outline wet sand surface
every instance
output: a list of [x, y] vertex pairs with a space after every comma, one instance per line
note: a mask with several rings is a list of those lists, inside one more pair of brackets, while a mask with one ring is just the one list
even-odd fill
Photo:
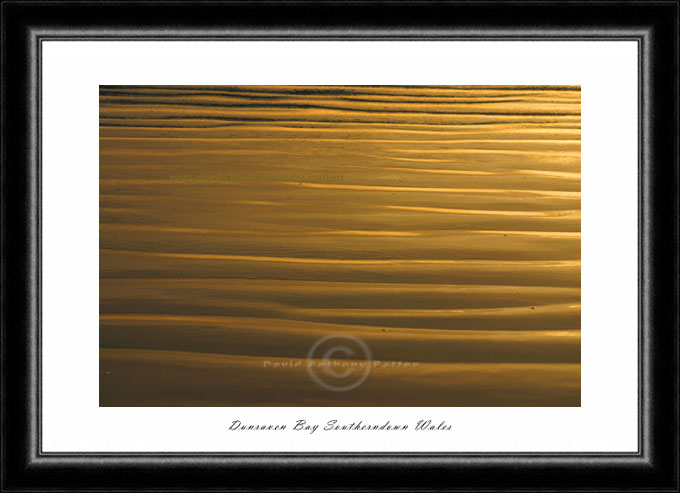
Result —
[[[100, 406], [580, 406], [580, 92], [579, 87], [335, 86], [100, 86]], [[337, 393], [315, 383], [304, 364], [312, 345], [330, 334], [356, 337], [370, 349], [372, 368], [365, 381], [353, 389]], [[357, 362], [358, 351], [335, 354], [338, 361]]]

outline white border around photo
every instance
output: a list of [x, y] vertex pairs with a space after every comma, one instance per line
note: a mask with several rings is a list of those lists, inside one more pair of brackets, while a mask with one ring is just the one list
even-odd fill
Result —
[[[42, 249], [42, 448], [44, 452], [229, 452], [251, 451], [507, 452], [633, 452], [638, 450], [638, 46], [636, 41], [486, 42], [482, 41], [216, 42], [44, 41], [42, 47]], [[100, 408], [98, 391], [99, 277], [99, 85], [204, 85], [325, 85], [581, 85], [582, 95], [582, 326], [581, 407], [507, 408], [495, 407], [291, 408]], [[313, 434], [289, 431], [228, 432], [228, 426], [234, 418], [251, 423], [293, 423], [299, 419], [322, 424], [330, 420], [412, 424], [421, 419], [445, 421], [453, 426], [448, 432], [379, 432], [343, 431]]]

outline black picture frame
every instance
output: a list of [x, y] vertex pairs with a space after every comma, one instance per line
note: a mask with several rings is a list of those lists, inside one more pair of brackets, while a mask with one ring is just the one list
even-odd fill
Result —
[[[678, 491], [678, 278], [678, 198], [678, 53], [679, 1], [499, 1], [312, 2], [210, 2], [181, 0], [152, 2], [104, 1], [2, 1], [2, 374], [2, 491], [141, 490], [408, 490]], [[330, 453], [164, 454], [44, 453], [40, 451], [41, 203], [41, 42], [45, 40], [298, 40], [453, 40], [636, 40], [639, 44], [639, 292], [639, 402], [640, 450], [636, 453], [477, 453]]]

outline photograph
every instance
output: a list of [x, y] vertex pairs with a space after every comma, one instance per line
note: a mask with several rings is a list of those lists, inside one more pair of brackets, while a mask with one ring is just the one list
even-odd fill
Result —
[[99, 85], [99, 406], [104, 407], [278, 407], [581, 407], [581, 86], [552, 85], [377, 85], [267, 85]]

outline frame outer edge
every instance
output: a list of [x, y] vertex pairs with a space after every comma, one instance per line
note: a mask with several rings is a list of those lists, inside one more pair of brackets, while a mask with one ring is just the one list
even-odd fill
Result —
[[[3, 398], [10, 389], [12, 397], [22, 399], [27, 413], [22, 417], [17, 408], [3, 405], [3, 428], [2, 487], [23, 490], [38, 487], [54, 487], [54, 472], [64, 466], [70, 468], [98, 462], [94, 469], [149, 467], [161, 474], [176, 463], [172, 457], [143, 458], [123, 457], [116, 464], [94, 453], [89, 460], [84, 457], [59, 458], [41, 455], [39, 447], [40, 310], [41, 296], [40, 265], [30, 259], [41, 259], [40, 223], [41, 219], [40, 122], [40, 28], [28, 25], [11, 25], [12, 15], [7, 15], [9, 5], [3, 2], [3, 174], [2, 178], [3, 314]], [[675, 77], [673, 114], [675, 135], [673, 180], [666, 181], [664, 189], [674, 194], [672, 214], [659, 208], [668, 205], [669, 199], [659, 205], [653, 193], [664, 185], [660, 164], [654, 170], [654, 147], [671, 144], [658, 128], [660, 111], [664, 102], [655, 99], [664, 61], [657, 52], [659, 39], [658, 28], [649, 29], [642, 35], [641, 54], [641, 140], [640, 206], [647, 206], [640, 211], [640, 252], [650, 252], [649, 258], [641, 257], [640, 285], [644, 292], [654, 293], [654, 299], [641, 304], [642, 339], [641, 344], [641, 419], [643, 423], [642, 455], [635, 459], [631, 457], [618, 462], [619, 466], [634, 468], [650, 482], [649, 487], [678, 490], [677, 456], [677, 416], [678, 242], [677, 77], [678, 8], [676, 2], [664, 2], [674, 6], [672, 42], [676, 61], [672, 70]], [[662, 452], [658, 444], [670, 414], [656, 412], [659, 396], [659, 369], [664, 367], [655, 357], [675, 350], [673, 365], [676, 377], [670, 385], [676, 394], [673, 443]], [[665, 322], [655, 315], [661, 312], [674, 317], [674, 346], [663, 351], [660, 332]], [[374, 465], [390, 469], [402, 461], [388, 458], [379, 465], [369, 458], [353, 460], [339, 457], [338, 470], [353, 465]], [[310, 458], [301, 457], [275, 467], [301, 474]], [[673, 241], [657, 249], [652, 240], [665, 227], [671, 227]], [[664, 276], [675, 276], [673, 292], [660, 292], [654, 281]], [[18, 47], [5, 39], [8, 29], [23, 29], [23, 43]], [[243, 458], [234, 463], [236, 468], [257, 466], [263, 458]], [[211, 459], [197, 457], [190, 463], [185, 462], [178, 467], [205, 467]], [[10, 78], [6, 65], [23, 69], [19, 81]], [[451, 465], [468, 468], [475, 459], [462, 457]], [[9, 444], [22, 444], [21, 457], [15, 448], [9, 456]], [[661, 264], [673, 253], [674, 269]], [[27, 280], [23, 286], [7, 282], [23, 277]], [[319, 468], [335, 460], [315, 459]], [[23, 336], [17, 322], [23, 322], [29, 333]], [[430, 468], [442, 468], [444, 464], [435, 458]], [[9, 210], [7, 204], [11, 201], [22, 206]], [[596, 458], [589, 467], [596, 469], [599, 462]], [[26, 374], [24, 381], [18, 373], [17, 368]], [[560, 464], [567, 465], [572, 461], [566, 459]], [[19, 62], [24, 49], [27, 56]], [[10, 353], [6, 349], [9, 344], [14, 350]], [[156, 475], [146, 473], [147, 480]], [[510, 465], [514, 471], [520, 464]], [[6, 233], [11, 227], [12, 238]]]

